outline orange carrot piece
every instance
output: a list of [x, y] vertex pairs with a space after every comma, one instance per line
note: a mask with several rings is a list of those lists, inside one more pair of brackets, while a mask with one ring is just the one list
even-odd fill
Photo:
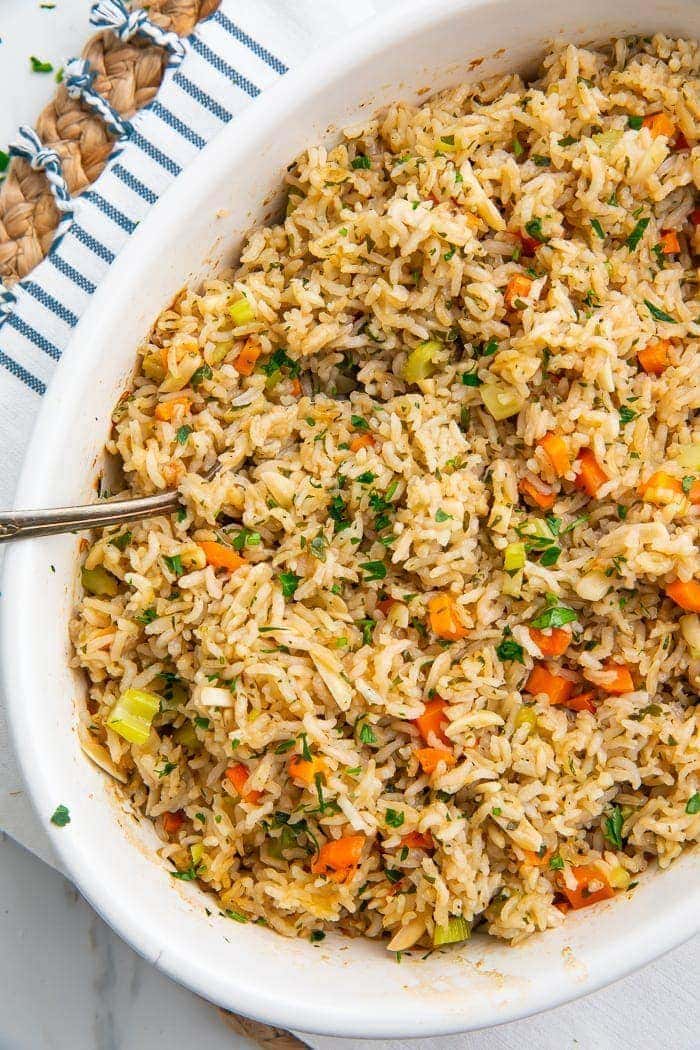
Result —
[[563, 704], [569, 699], [574, 687], [574, 682], [562, 676], [554, 674], [543, 664], [536, 664], [532, 671], [525, 685], [525, 690], [532, 695], [545, 694], [552, 705]]
[[449, 593], [441, 593], [431, 597], [428, 603], [429, 620], [432, 631], [439, 637], [448, 640], [458, 640], [466, 636], [468, 632], [467, 628], [460, 621], [455, 600]]
[[427, 851], [433, 850], [435, 846], [431, 833], [429, 832], [422, 833], [417, 831], [413, 831], [402, 837], [401, 842], [403, 846], [412, 849], [419, 849]]
[[700, 505], [700, 478], [691, 483], [688, 493], [686, 494], [692, 505]]
[[668, 115], [662, 112], [645, 116], [643, 122], [643, 126], [649, 129], [653, 138], [661, 136], [665, 136], [669, 139], [673, 139], [676, 131], [675, 125]]
[[316, 775], [320, 773], [325, 776], [327, 772], [327, 766], [323, 758], [314, 755], [311, 760], [306, 760], [302, 757], [298, 755], [294, 755], [289, 759], [287, 767], [289, 775], [296, 783], [307, 787], [311, 786], [314, 782]]
[[547, 456], [554, 470], [559, 477], [563, 477], [571, 468], [571, 461], [567, 444], [563, 437], [553, 432], [548, 432], [538, 443]]
[[536, 506], [544, 510], [551, 509], [555, 502], [557, 495], [550, 490], [544, 491], [535, 486], [528, 478], [522, 478], [518, 484], [518, 489], [531, 506]]
[[417, 727], [427, 744], [432, 733], [444, 743], [449, 745], [450, 741], [446, 736], [443, 729], [448, 720], [445, 714], [446, 702], [442, 698], [438, 697], [425, 702], [425, 712], [415, 719], [413, 724]]
[[291, 392], [294, 397], [300, 397], [302, 393], [302, 388], [300, 380], [296, 377], [291, 384]]
[[648, 344], [637, 353], [638, 360], [642, 368], [646, 373], [658, 376], [662, 374], [669, 364], [669, 352], [671, 348], [671, 344], [669, 340], [663, 339], [658, 339]]
[[[558, 880], [559, 889], [566, 896], [571, 907], [576, 910], [613, 897], [614, 891], [604, 874], [594, 865], [579, 865], [571, 869], [577, 883], [576, 889], [569, 889], [561, 875]], [[600, 887], [592, 891], [588, 887], [593, 883], [601, 883]]]
[[456, 763], [456, 759], [452, 752], [442, 748], [426, 747], [416, 750], [416, 756], [424, 772], [430, 775], [434, 773], [440, 763], [444, 763], [447, 769], [453, 767]]
[[173, 835], [177, 833], [185, 822], [185, 816], [182, 810], [172, 812], [167, 812], [163, 814], [162, 822], [164, 831], [168, 835]]
[[246, 790], [246, 784], [250, 774], [248, 768], [242, 763], [238, 763], [233, 766], [226, 769], [225, 775], [243, 800], [255, 803], [262, 797], [263, 792], [256, 790]]
[[515, 274], [508, 281], [504, 295], [505, 304], [508, 309], [513, 309], [517, 300], [526, 298], [530, 292], [532, 284], [532, 280], [524, 274]]
[[670, 598], [683, 609], [690, 612], [700, 613], [700, 583], [696, 580], [683, 581], [679, 580], [674, 580], [666, 589], [666, 595]]
[[677, 500], [684, 495], [681, 481], [664, 471], [656, 471], [639, 487], [639, 495], [646, 501], [659, 506], [666, 505]]
[[366, 434], [359, 434], [353, 437], [349, 444], [350, 449], [353, 453], [357, 453], [361, 448], [368, 447], [375, 447], [375, 440], [372, 435], [364, 433]]
[[157, 419], [161, 421], [171, 421], [173, 417], [175, 410], [178, 406], [182, 406], [183, 414], [187, 413], [191, 404], [190, 399], [184, 396], [180, 396], [161, 402], [156, 405], [154, 414]]
[[613, 695], [621, 695], [634, 690], [634, 682], [629, 669], [626, 664], [609, 659], [604, 662], [604, 668], [606, 672], [614, 672], [614, 676], [608, 684], [601, 684], [601, 688], [605, 691]]
[[552, 628], [549, 634], [538, 629], [530, 628], [529, 632], [532, 639], [538, 647], [543, 656], [548, 657], [555, 657], [563, 655], [571, 641], [571, 632], [558, 628]]
[[248, 338], [239, 354], [233, 362], [235, 368], [241, 375], [248, 376], [252, 374], [258, 359], [262, 352], [262, 347], [258, 341]]
[[664, 255], [671, 255], [680, 252], [680, 246], [676, 231], [672, 230], [667, 230], [661, 232], [660, 241], [663, 256]]
[[598, 463], [592, 451], [588, 448], [582, 448], [576, 461], [579, 465], [579, 471], [575, 482], [576, 486], [584, 491], [591, 497], [595, 497], [600, 487], [609, 479]]
[[224, 568], [231, 572], [236, 570], [246, 563], [246, 559], [241, 556], [232, 548], [215, 541], [199, 541], [198, 545], [204, 552], [206, 557], [207, 563], [215, 568]]
[[382, 612], [384, 616], [387, 616], [391, 609], [396, 605], [403, 604], [396, 599], [389, 597], [377, 602], [375, 608]]
[[548, 849], [542, 854], [540, 854], [530, 850], [523, 850], [526, 863], [532, 866], [546, 868], [554, 852], [552, 849]]
[[576, 712], [587, 711], [595, 715], [596, 709], [594, 701], [595, 694], [592, 690], [570, 698], [563, 706], [571, 710]]
[[467, 224], [473, 231], [477, 231], [480, 227], [480, 221], [478, 217], [472, 213], [468, 212], [463, 214]]
[[311, 870], [314, 874], [341, 875], [343, 879], [354, 870], [360, 862], [365, 839], [364, 835], [350, 835], [339, 839], [326, 842], [320, 849], [318, 855], [311, 864]]

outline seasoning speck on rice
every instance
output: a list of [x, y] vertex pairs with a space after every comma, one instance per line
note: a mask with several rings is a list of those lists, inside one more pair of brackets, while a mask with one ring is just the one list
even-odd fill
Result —
[[[400, 102], [343, 135], [339, 146], [309, 148], [288, 173], [285, 218], [247, 236], [237, 271], [183, 293], [162, 313], [141, 352], [133, 384], [115, 409], [108, 451], [122, 461], [126, 494], [180, 488], [183, 509], [176, 515], [103, 531], [89, 547], [82, 570], [83, 593], [71, 627], [75, 665], [88, 673], [89, 693], [80, 733], [87, 753], [120, 782], [135, 807], [152, 820], [172, 875], [211, 890], [228, 916], [314, 939], [333, 928], [384, 939], [392, 951], [467, 940], [473, 928], [513, 941], [565, 921], [564, 914], [628, 891], [652, 861], [664, 868], [700, 835], [700, 567], [697, 548], [700, 495], [700, 292], [700, 55], [697, 44], [661, 37], [618, 40], [602, 52], [556, 45], [531, 84], [514, 74], [445, 91], [418, 108]], [[219, 456], [223, 469], [208, 482], [203, 476]]]

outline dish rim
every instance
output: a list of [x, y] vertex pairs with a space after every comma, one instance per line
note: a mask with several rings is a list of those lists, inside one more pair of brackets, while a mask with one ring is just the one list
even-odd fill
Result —
[[[4, 607], [0, 635], [2, 672], [12, 741], [32, 805], [67, 874], [101, 917], [142, 956], [174, 979], [210, 1001], [281, 1027], [348, 1037], [380, 1038], [451, 1034], [511, 1021], [557, 1006], [594, 991], [641, 967], [690, 938], [700, 926], [700, 880], [682, 900], [669, 901], [662, 920], [654, 916], [644, 928], [628, 930], [625, 941], [598, 950], [596, 975], [587, 975], [574, 991], [562, 983], [553, 989], [540, 980], [524, 1001], [516, 1000], [509, 1006], [484, 1005], [477, 1023], [456, 1011], [440, 1019], [436, 1003], [425, 1009], [431, 1020], [424, 1032], [417, 1032], [411, 1017], [402, 1024], [400, 1016], [371, 1017], [340, 997], [332, 1013], [319, 1019], [312, 1003], [300, 1004], [279, 990], [262, 989], [246, 994], [228, 978], [213, 980], [211, 970], [199, 960], [164, 951], [155, 925], [145, 929], [134, 923], [128, 903], [101, 891], [99, 864], [88, 831], [79, 836], [63, 837], [49, 821], [56, 794], [43, 776], [31, 740], [20, 739], [21, 707], [25, 674], [17, 654], [23, 647], [14, 620], [6, 611], [21, 600], [24, 574], [37, 540], [16, 544], [8, 553], [3, 572]], [[498, 6], [502, 0], [437, 0], [428, 8], [419, 3], [375, 18], [281, 78], [216, 135], [158, 201], [128, 241], [98, 289], [74, 331], [70, 344], [73, 348], [93, 326], [122, 277], [135, 263], [140, 270], [144, 257], [153, 257], [158, 241], [158, 228], [169, 221], [177, 222], [187, 210], [193, 186], [206, 179], [205, 163], [214, 169], [221, 160], [230, 164], [231, 149], [249, 153], [286, 115], [293, 115], [328, 84], [348, 75], [359, 64], [382, 53], [391, 42], [396, 48], [417, 32], [464, 10]], [[39, 465], [54, 430], [52, 407], [74, 388], [68, 351], [60, 361], [38, 415], [17, 486], [16, 505], [32, 505], [41, 501]], [[241, 145], [232, 142], [234, 132]]]

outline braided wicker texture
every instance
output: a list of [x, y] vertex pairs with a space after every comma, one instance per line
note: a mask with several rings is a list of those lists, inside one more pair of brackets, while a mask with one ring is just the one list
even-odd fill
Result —
[[[44, 172], [33, 170], [26, 161], [14, 158], [0, 190], [0, 277], [8, 287], [31, 271], [48, 252], [59, 217]], [[78, 194], [95, 181], [105, 166], [115, 141], [100, 119], [79, 100], [71, 99], [63, 85], [58, 85], [56, 95], [39, 116], [35, 126], [42, 143], [58, 152], [62, 159], [65, 176], [71, 195]], [[102, 32], [90, 38], [82, 53], [97, 73], [94, 87], [126, 119], [151, 101], [157, 93], [168, 58], [167, 52], [149, 42], [135, 39], [123, 44], [112, 32]], [[220, 0], [151, 0], [146, 6], [151, 21], [186, 36], [197, 22], [211, 15], [219, 5]]]

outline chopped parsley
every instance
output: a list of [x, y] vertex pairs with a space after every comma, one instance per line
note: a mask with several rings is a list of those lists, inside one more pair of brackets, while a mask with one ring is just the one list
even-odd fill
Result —
[[689, 799], [685, 808], [685, 812], [690, 815], [694, 815], [700, 812], [700, 792], [695, 792]]
[[621, 808], [617, 805], [612, 805], [610, 815], [603, 822], [603, 832], [604, 838], [608, 841], [618, 850], [622, 850], [624, 845], [622, 831], [624, 820]]
[[502, 662], [510, 661], [524, 664], [524, 651], [523, 647], [511, 638], [509, 628], [503, 638], [496, 648], [496, 654]]
[[187, 425], [183, 425], [178, 428], [176, 433], [176, 437], [177, 443], [181, 445], [185, 445], [187, 441], [189, 436], [192, 432], [192, 428]]
[[375, 560], [364, 563], [361, 563], [359, 567], [365, 571], [365, 582], [383, 579], [387, 576], [387, 570], [384, 562]]
[[652, 317], [659, 321], [676, 324], [677, 321], [667, 313], [653, 304], [649, 300], [645, 299], [644, 302], [648, 309]]
[[54, 67], [52, 63], [47, 61], [43, 61], [32, 55], [30, 58], [30, 63], [32, 71], [36, 73], [49, 73], [53, 71]]
[[471, 387], [478, 387], [482, 385], [482, 381], [479, 377], [475, 367], [472, 371], [462, 373], [461, 380], [462, 384]]
[[442, 523], [449, 520], [453, 520], [453, 515], [450, 515], [440, 508], [437, 511], [435, 515], [435, 521], [438, 523]]
[[181, 576], [183, 574], [184, 570], [182, 563], [181, 556], [179, 554], [171, 556], [163, 556], [163, 559], [170, 571], [177, 577]]
[[640, 130], [643, 125], [643, 117], [636, 115], [630, 115], [628, 118], [628, 128], [635, 130]]
[[356, 170], [359, 169], [363, 169], [367, 170], [371, 168], [371, 162], [369, 157], [359, 153], [351, 162], [351, 167]]
[[626, 405], [621, 405], [618, 410], [621, 424], [625, 425], [638, 417], [638, 413]]
[[591, 225], [594, 231], [598, 237], [602, 240], [604, 240], [606, 236], [604, 231], [599, 220], [597, 219], [591, 220]]
[[209, 365], [205, 363], [195, 370], [190, 380], [190, 384], [193, 388], [197, 388], [206, 380], [213, 378], [213, 370]]
[[351, 423], [354, 429], [359, 430], [369, 430], [369, 423], [364, 417], [356, 415], [351, 415]]
[[62, 828], [69, 824], [71, 820], [69, 810], [65, 805], [62, 804], [57, 806], [50, 819], [55, 826]]
[[385, 820], [388, 826], [398, 828], [404, 824], [405, 816], [403, 812], [388, 808], [385, 813]]
[[265, 375], [270, 377], [281, 371], [284, 367], [287, 369], [290, 377], [294, 378], [298, 376], [300, 371], [299, 363], [290, 358], [284, 349], [278, 348], [271, 356], [269, 360], [262, 366], [262, 370]]
[[291, 571], [279, 573], [279, 578], [284, 598], [292, 598], [294, 595], [301, 578]]
[[637, 247], [650, 221], [649, 217], [646, 217], [639, 220], [632, 231], [626, 239], [626, 245], [630, 251], [634, 251]]
[[576, 611], [566, 606], [559, 606], [551, 603], [548, 608], [541, 614], [531, 621], [531, 626], [536, 629], [559, 628], [578, 619], [578, 615]]
[[542, 231], [542, 218], [535, 218], [525, 223], [525, 229], [529, 237], [541, 244], [547, 243], [549, 239]]
[[123, 552], [127, 546], [131, 543], [132, 537], [132, 531], [126, 531], [110, 539], [110, 545], [114, 546], [119, 550]]
[[143, 625], [147, 625], [153, 622], [157, 617], [156, 607], [152, 606], [147, 608], [140, 614], [138, 614], [134, 617], [135, 621]]
[[361, 743], [370, 745], [371, 744], [377, 744], [377, 739], [375, 733], [370, 725], [363, 721], [359, 731], [359, 739]]

